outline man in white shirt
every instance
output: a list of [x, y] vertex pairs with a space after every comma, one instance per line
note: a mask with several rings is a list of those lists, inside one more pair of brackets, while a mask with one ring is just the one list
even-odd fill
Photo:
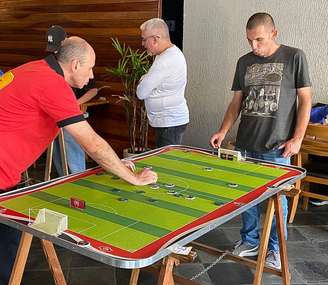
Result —
[[148, 73], [143, 76], [137, 88], [137, 95], [139, 99], [144, 100], [150, 125], [155, 129], [156, 143], [157, 148], [167, 145], [181, 144], [183, 135], [189, 122], [189, 111], [184, 94], [187, 81], [187, 70], [185, 58], [180, 49], [171, 43], [167, 24], [162, 19], [154, 18], [143, 23], [140, 27], [142, 40], [142, 44], [147, 50], [150, 55], [156, 56], [154, 61]]

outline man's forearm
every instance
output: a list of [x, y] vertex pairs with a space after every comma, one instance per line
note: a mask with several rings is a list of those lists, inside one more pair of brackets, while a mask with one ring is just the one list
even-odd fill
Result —
[[242, 99], [242, 95], [241, 91], [236, 91], [232, 100], [229, 105], [224, 117], [223, 121], [219, 129], [219, 132], [225, 134], [228, 132], [238, 118], [240, 112], [240, 108]]
[[98, 136], [92, 147], [85, 148], [86, 152], [106, 171], [117, 175], [128, 182], [132, 184], [137, 184], [137, 179], [133, 172], [122, 163], [120, 159], [108, 143], [100, 137]]
[[233, 125], [234, 123], [237, 119], [239, 114], [237, 112], [237, 115], [233, 109], [235, 108], [232, 106], [230, 104], [226, 112], [222, 123], [219, 129], [219, 132], [221, 132], [225, 134], [228, 132]]
[[309, 87], [304, 90], [301, 93], [298, 98], [299, 98], [297, 114], [297, 118], [296, 125], [294, 133], [293, 138], [302, 140], [306, 131], [307, 126], [309, 122], [311, 109], [312, 100], [311, 97], [311, 90]]
[[135, 173], [134, 173], [124, 165], [109, 144], [102, 138], [97, 134], [94, 131], [91, 127], [85, 120], [81, 122], [66, 126], [65, 128], [92, 158], [105, 170], [117, 175], [128, 182], [132, 184], [138, 184], [138, 179]]

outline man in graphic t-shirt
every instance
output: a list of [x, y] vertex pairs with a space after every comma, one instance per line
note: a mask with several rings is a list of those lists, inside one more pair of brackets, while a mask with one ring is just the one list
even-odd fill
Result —
[[[290, 157], [298, 152], [308, 123], [311, 106], [311, 86], [306, 58], [303, 50], [282, 45], [276, 42], [277, 31], [272, 17], [266, 13], [257, 13], [249, 18], [246, 28], [247, 39], [253, 51], [239, 58], [237, 65], [232, 88], [234, 95], [224, 117], [223, 123], [217, 132], [212, 135], [210, 142], [213, 147], [219, 147], [228, 132], [240, 114], [241, 118], [236, 140], [236, 148], [251, 157], [286, 164], [290, 164]], [[241, 240], [236, 243], [233, 253], [240, 256], [256, 256], [258, 252], [260, 212], [259, 206], [255, 206], [242, 214], [243, 224], [241, 231]], [[277, 268], [281, 268], [278, 239], [274, 219], [270, 235], [266, 265]], [[283, 195], [282, 200], [286, 238], [287, 236], [287, 199]]]

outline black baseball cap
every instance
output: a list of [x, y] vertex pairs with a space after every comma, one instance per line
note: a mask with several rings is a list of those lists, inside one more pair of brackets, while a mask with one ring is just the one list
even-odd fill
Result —
[[54, 25], [50, 27], [47, 32], [46, 35], [47, 44], [46, 51], [51, 52], [57, 52], [60, 47], [62, 42], [67, 36], [66, 32], [65, 31], [61, 26], [57, 25]]

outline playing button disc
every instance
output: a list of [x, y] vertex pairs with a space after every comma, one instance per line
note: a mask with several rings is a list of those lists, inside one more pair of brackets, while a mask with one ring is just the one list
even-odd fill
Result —
[[77, 242], [78, 245], [84, 247], [89, 245], [90, 243], [89, 242], [84, 240], [81, 240]]
[[122, 202], [126, 202], [129, 200], [127, 198], [121, 197], [117, 199], [119, 200], [118, 201]]
[[176, 185], [172, 183], [169, 183], [165, 184], [165, 187], [168, 188], [174, 188], [175, 186]]
[[228, 186], [232, 188], [237, 188], [238, 186], [238, 184], [234, 183], [229, 183]]
[[191, 195], [187, 195], [185, 198], [189, 200], [194, 200], [195, 198], [195, 196]]
[[151, 184], [150, 187], [151, 189], [156, 190], [160, 188], [160, 186], [159, 185], [155, 183], [156, 184]]
[[211, 167], [204, 167], [203, 170], [206, 171], [213, 171], [213, 168]]
[[158, 201], [158, 200], [153, 198], [149, 198], [148, 201], [153, 203]]

